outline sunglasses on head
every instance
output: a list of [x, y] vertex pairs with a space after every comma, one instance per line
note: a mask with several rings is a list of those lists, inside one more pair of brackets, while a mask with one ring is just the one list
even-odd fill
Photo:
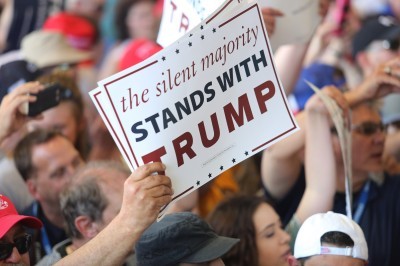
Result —
[[378, 132], [385, 132], [386, 128], [386, 126], [381, 123], [369, 122], [365, 122], [358, 125], [353, 125], [351, 129], [358, 133], [366, 136], [370, 136]]
[[25, 234], [25, 235], [18, 237], [14, 239], [14, 243], [0, 243], [0, 260], [4, 260], [11, 256], [11, 255], [15, 246], [20, 254], [25, 254], [29, 249], [31, 244], [32, 238], [31, 240], [31, 235]]

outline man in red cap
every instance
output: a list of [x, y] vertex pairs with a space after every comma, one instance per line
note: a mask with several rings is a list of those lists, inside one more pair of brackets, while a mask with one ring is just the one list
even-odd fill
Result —
[[42, 227], [42, 222], [38, 219], [34, 217], [19, 215], [16, 210], [12, 202], [5, 196], [0, 194], [0, 265], [13, 264], [30, 265], [29, 252], [28, 254], [31, 242], [31, 236], [26, 233], [24, 227], [38, 229]]

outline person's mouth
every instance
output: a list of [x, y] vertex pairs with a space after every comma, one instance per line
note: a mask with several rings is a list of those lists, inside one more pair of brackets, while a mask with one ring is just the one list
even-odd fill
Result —
[[282, 256], [285, 260], [289, 258], [288, 257], [292, 255], [291, 252], [290, 247], [287, 251], [282, 254]]

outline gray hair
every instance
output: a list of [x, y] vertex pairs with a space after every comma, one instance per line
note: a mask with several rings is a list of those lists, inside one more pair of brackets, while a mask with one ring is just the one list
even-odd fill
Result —
[[69, 236], [73, 238], [80, 239], [83, 237], [75, 225], [76, 218], [80, 216], [87, 216], [93, 221], [102, 221], [103, 213], [109, 203], [107, 198], [101, 188], [99, 184], [112, 176], [104, 176], [104, 171], [108, 170], [116, 171], [126, 175], [128, 177], [130, 173], [128, 169], [118, 163], [109, 161], [100, 161], [96, 162], [91, 162], [80, 169], [75, 174], [73, 178], [73, 183], [67, 190], [63, 192], [60, 199], [60, 203], [66, 225], [66, 231]]

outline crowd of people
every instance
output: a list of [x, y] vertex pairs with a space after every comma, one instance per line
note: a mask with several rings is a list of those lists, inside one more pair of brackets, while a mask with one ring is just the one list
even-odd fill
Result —
[[[229, 169], [180, 200], [171, 203], [174, 193], [167, 166], [160, 162], [149, 163], [130, 171], [88, 94], [98, 81], [142, 61], [163, 48], [156, 41], [164, 0], [0, 0], [0, 265], [194, 265], [283, 266], [344, 265], [397, 266], [400, 260], [400, 106], [400, 5], [398, 0], [318, 0], [321, 22], [308, 42], [286, 44], [275, 49], [273, 56], [278, 74], [300, 130], [261, 152]], [[320, 97], [312, 92], [306, 81], [313, 83], [341, 109], [340, 113], [351, 136], [349, 162], [343, 157], [339, 128], [335, 127], [330, 112]], [[276, 34], [276, 25], [286, 11], [266, 6], [261, 10], [268, 36]], [[352, 174], [351, 189], [346, 188], [346, 166]], [[159, 210], [168, 204], [167, 214], [158, 222]], [[352, 206], [348, 206], [348, 191], [352, 193]], [[43, 101], [37, 95], [46, 93], [50, 97]], [[52, 103], [51, 93], [57, 94], [57, 101]]]

